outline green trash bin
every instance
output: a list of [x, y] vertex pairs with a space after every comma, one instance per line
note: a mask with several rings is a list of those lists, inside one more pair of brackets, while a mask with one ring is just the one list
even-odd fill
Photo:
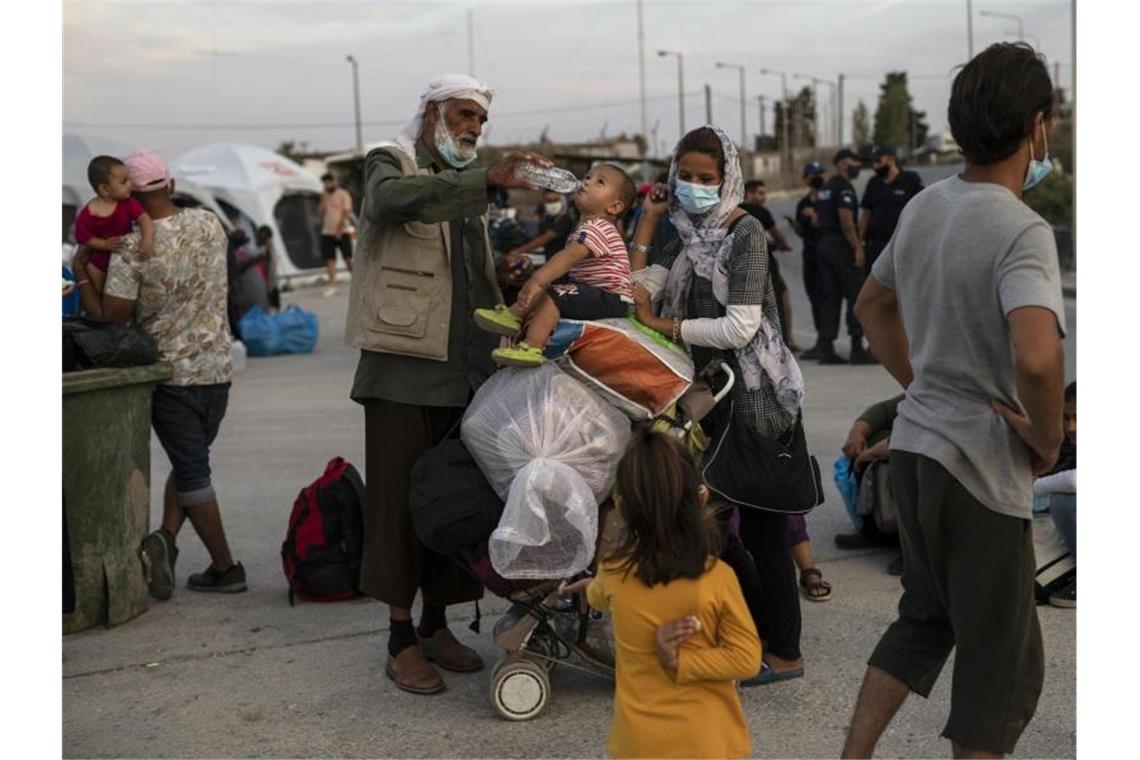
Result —
[[120, 624], [147, 610], [147, 586], [139, 548], [148, 531], [149, 515], [151, 398], [155, 385], [171, 378], [171, 365], [163, 363], [141, 367], [100, 369], [62, 374], [62, 445], [63, 485], [76, 595], [75, 612], [63, 616], [64, 634], [77, 632], [101, 623], [111, 626]]

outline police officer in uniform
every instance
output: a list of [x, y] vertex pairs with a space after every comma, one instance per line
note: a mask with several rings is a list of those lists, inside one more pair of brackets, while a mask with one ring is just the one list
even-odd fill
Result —
[[[864, 249], [857, 231], [858, 203], [852, 181], [857, 178], [861, 168], [861, 161], [852, 150], [842, 149], [834, 155], [835, 174], [825, 182], [816, 199], [819, 236], [817, 247], [820, 270], [819, 292], [821, 297], [819, 339], [816, 347], [819, 364], [873, 364], [877, 361], [863, 345], [861, 327], [854, 314], [853, 308], [864, 278]], [[846, 299], [846, 321], [851, 343], [849, 360], [845, 360], [836, 353], [833, 344], [838, 335], [840, 311]]]
[[817, 341], [814, 347], [802, 353], [800, 358], [813, 360], [820, 359], [818, 335], [820, 331], [819, 265], [817, 247], [818, 231], [817, 227], [816, 198], [825, 181], [825, 169], [819, 162], [813, 161], [804, 166], [803, 179], [809, 190], [796, 204], [794, 218], [785, 216], [786, 221], [790, 224], [802, 240], [802, 272], [805, 291], [811, 305], [813, 325], [817, 334]]
[[860, 240], [864, 240], [865, 252], [865, 273], [869, 274], [876, 258], [889, 241], [897, 225], [902, 209], [925, 186], [917, 173], [899, 168], [893, 149], [888, 146], [875, 145], [871, 150], [872, 166], [876, 176], [870, 179], [861, 200], [860, 207], [863, 211], [858, 220]]

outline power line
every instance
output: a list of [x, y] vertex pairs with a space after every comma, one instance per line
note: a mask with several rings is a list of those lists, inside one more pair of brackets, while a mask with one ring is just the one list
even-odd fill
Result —
[[[295, 122], [237, 123], [227, 124], [205, 123], [168, 124], [156, 123], [109, 123], [65, 121], [64, 127], [124, 129], [179, 130], [214, 129], [243, 130], [270, 129], [328, 129], [353, 127], [356, 122]], [[641, 99], [601, 102], [554, 108], [547, 107], [518, 111], [491, 114], [495, 120], [520, 116], [573, 112], [639, 104]], [[361, 121], [362, 126], [393, 126], [406, 124], [406, 119]], [[672, 95], [650, 96], [645, 101], [674, 100], [676, 96]], [[686, 97], [699, 97], [701, 92], [685, 93]]]

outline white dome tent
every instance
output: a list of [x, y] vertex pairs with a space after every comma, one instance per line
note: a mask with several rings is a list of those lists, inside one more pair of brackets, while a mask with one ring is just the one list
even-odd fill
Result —
[[[64, 243], [70, 242], [72, 226], [78, 211], [95, 196], [87, 178], [87, 167], [91, 159], [99, 155], [110, 155], [121, 159], [134, 152], [133, 148], [113, 140], [96, 136], [68, 133], [63, 135], [62, 190], [62, 201], [63, 225], [62, 238]], [[233, 227], [213, 197], [206, 189], [190, 180], [179, 179], [175, 184], [174, 203], [184, 207], [202, 207], [215, 213], [228, 231]]]
[[232, 143], [213, 143], [187, 152], [172, 162], [172, 170], [178, 182], [186, 178], [203, 186], [211, 192], [234, 224], [246, 230], [252, 239], [257, 226], [268, 225], [274, 232], [274, 251], [279, 275], [283, 277], [315, 274], [323, 267], [320, 256], [318, 202], [323, 189], [321, 181], [293, 161], [260, 146]]

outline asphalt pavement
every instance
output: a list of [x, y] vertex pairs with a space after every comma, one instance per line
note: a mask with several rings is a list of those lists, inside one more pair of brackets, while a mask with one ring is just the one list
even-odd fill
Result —
[[[342, 341], [348, 286], [343, 283], [337, 296], [324, 298], [321, 289], [305, 289], [284, 298], [319, 314], [322, 337], [313, 355], [254, 359], [234, 383], [229, 409], [213, 451], [214, 476], [231, 545], [247, 570], [250, 592], [233, 596], [200, 594], [184, 589], [186, 575], [206, 567], [208, 556], [188, 525], [181, 538], [175, 597], [118, 628], [95, 629], [63, 639], [63, 750], [66, 757], [384, 756], [389, 757], [592, 757], [602, 755], [611, 712], [611, 684], [581, 671], [559, 668], [553, 675], [553, 699], [542, 715], [527, 723], [510, 723], [495, 716], [488, 696], [489, 672], [446, 676], [450, 690], [432, 698], [400, 693], [383, 674], [388, 617], [384, 605], [371, 601], [289, 606], [279, 552], [292, 502], [300, 489], [321, 473], [328, 458], [340, 455], [363, 467], [363, 411], [348, 398], [357, 356]], [[826, 479], [827, 501], [807, 516], [817, 562], [834, 589], [832, 602], [802, 602], [805, 679], [746, 690], [742, 695], [756, 757], [829, 757], [839, 752], [868, 655], [895, 613], [900, 581], [884, 572], [890, 552], [836, 550], [832, 537], [850, 529], [835, 487]], [[1075, 757], [1075, 612], [1044, 607], [1038, 608], [1046, 645], [1046, 680], [1038, 711], [1015, 753], [1021, 757]], [[880, 367], [821, 367], [809, 362], [803, 365], [807, 392], [805, 419], [809, 443], [827, 471], [854, 417], [870, 403], [895, 394], [898, 388]], [[882, 756], [947, 757], [950, 745], [939, 736], [948, 714], [952, 658], [929, 700], [909, 699], [881, 741]], [[483, 604], [482, 634], [468, 630], [473, 604], [451, 609], [452, 630], [493, 664], [499, 656], [488, 632], [508, 605], [488, 595]], [[793, 293], [798, 341], [806, 346], [812, 336], [795, 253], [780, 258]], [[170, 468], [156, 441], [152, 443], [152, 528], [161, 520], [160, 488]], [[1075, 338], [1068, 339], [1066, 360], [1072, 368]], [[772, 202], [778, 219], [787, 202]]]

